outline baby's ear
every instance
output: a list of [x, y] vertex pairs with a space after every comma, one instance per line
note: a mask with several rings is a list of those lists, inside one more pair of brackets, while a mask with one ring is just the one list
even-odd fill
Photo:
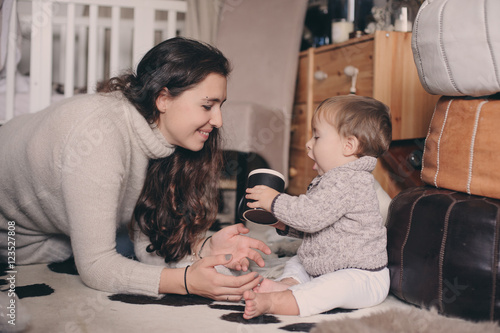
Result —
[[358, 153], [359, 143], [358, 139], [354, 136], [347, 136], [349, 137], [345, 138], [343, 143], [344, 147], [343, 152], [345, 156], [350, 156], [355, 155]]

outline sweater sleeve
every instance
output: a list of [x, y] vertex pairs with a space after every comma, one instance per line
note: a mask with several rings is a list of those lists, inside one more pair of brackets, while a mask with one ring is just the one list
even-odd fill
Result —
[[127, 145], [127, 138], [120, 126], [108, 127], [105, 132], [98, 124], [90, 122], [79, 127], [68, 140], [62, 152], [61, 179], [70, 236], [76, 264], [83, 282], [90, 287], [100, 290], [117, 293], [142, 294], [153, 296], [158, 295], [161, 272], [164, 267], [144, 264], [124, 257], [116, 252], [116, 233], [122, 201], [125, 195], [127, 166], [130, 162], [130, 149]]
[[[281, 236], [287, 236], [289, 237], [302, 239], [303, 237], [303, 232], [301, 232], [292, 228], [290, 228], [287, 224], [285, 230], [276, 229], [277, 234]], [[271, 211], [274, 212], [275, 210], [274, 206], [276, 202], [280, 195], [284, 195], [281, 193], [274, 198], [271, 207]]]
[[164, 258], [161, 257], [154, 252], [150, 253], [146, 251], [147, 246], [151, 243], [149, 239], [140, 229], [137, 223], [135, 221], [133, 231], [134, 247], [134, 251], [136, 256], [139, 261], [148, 264], [160, 266], [164, 266], [169, 267], [169, 265], [165, 263]]
[[291, 228], [287, 225], [285, 230], [282, 230], [276, 229], [277, 234], [281, 236], [287, 236], [289, 237], [302, 239], [304, 235], [304, 233], [292, 228]]
[[345, 183], [337, 180], [332, 176], [322, 180], [318, 183], [316, 188], [304, 194], [297, 196], [293, 196], [285, 194], [280, 195], [276, 200], [273, 207], [273, 214], [281, 221], [290, 227], [290, 232], [296, 232], [315, 233], [329, 226], [336, 221], [347, 212], [348, 203], [351, 199], [345, 188]]

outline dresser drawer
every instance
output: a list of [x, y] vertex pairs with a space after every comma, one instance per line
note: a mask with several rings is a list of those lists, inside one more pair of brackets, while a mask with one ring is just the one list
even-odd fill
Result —
[[[315, 53], [314, 62], [314, 70], [316, 75], [313, 80], [313, 101], [320, 102], [329, 97], [349, 94], [352, 82], [351, 78], [344, 73], [344, 68], [350, 65], [356, 67], [359, 71], [356, 84], [356, 95], [373, 96], [373, 65], [374, 43], [372, 39], [368, 41], [326, 51], [319, 51]], [[322, 80], [321, 76], [325, 77]]]

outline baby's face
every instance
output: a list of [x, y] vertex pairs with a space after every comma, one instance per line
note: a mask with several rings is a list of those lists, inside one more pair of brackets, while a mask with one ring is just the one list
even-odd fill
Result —
[[344, 147], [346, 140], [342, 137], [339, 134], [335, 128], [327, 122], [322, 119], [316, 119], [313, 131], [313, 136], [306, 144], [308, 155], [315, 162], [313, 169], [317, 171], [320, 176], [332, 169], [350, 161], [350, 157], [345, 155]]

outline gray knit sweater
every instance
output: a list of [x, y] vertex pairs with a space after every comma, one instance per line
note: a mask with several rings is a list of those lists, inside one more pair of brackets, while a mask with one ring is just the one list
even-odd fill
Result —
[[376, 158], [365, 156], [354, 161], [333, 169], [321, 176], [316, 177], [309, 186], [307, 193], [299, 196], [292, 196], [285, 194], [281, 194], [275, 198], [272, 208], [273, 214], [281, 221], [288, 226], [288, 235], [304, 239], [297, 253], [307, 272], [313, 277], [346, 268], [355, 268], [372, 270], [381, 268], [387, 265], [386, 239], [386, 229], [380, 214], [377, 196], [374, 187], [374, 178], [371, 173], [376, 165]]
[[[168, 143], [157, 128], [152, 128], [139, 113], [119, 92], [108, 94], [81, 95], [61, 101], [38, 113], [16, 117], [0, 128], [0, 224], [0, 236], [4, 237], [8, 221], [14, 221], [16, 230], [16, 264], [42, 263], [48, 260], [47, 255], [56, 251], [66, 251], [60, 255], [68, 257], [73, 253], [80, 276], [88, 286], [104, 291], [158, 295], [160, 277], [163, 267], [149, 265], [125, 258], [116, 252], [115, 243], [117, 228], [129, 223], [135, 205], [144, 183], [148, 161], [170, 155], [175, 148]], [[51, 245], [48, 253], [46, 244], [50, 244], [51, 237], [69, 237], [72, 246], [57, 250]], [[5, 255], [5, 237], [0, 242], [0, 257]]]

